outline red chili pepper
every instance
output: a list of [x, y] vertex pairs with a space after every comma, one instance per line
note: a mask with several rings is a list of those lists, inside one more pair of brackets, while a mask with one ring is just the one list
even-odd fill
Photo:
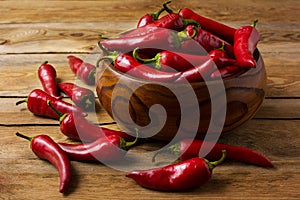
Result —
[[42, 84], [44, 91], [50, 95], [55, 97], [57, 98], [61, 98], [61, 96], [58, 96], [57, 81], [57, 74], [55, 69], [52, 65], [48, 64], [48, 61], [43, 62], [41, 65], [38, 69], [38, 76]]
[[243, 26], [237, 29], [234, 36], [234, 53], [237, 59], [236, 64], [238, 66], [248, 68], [255, 68], [256, 66], [256, 62], [254, 58], [253, 57], [254, 50], [255, 50], [260, 39], [260, 37], [259, 33], [255, 27], [256, 24], [258, 20], [255, 20], [252, 24], [251, 26]]
[[95, 107], [95, 97], [94, 92], [89, 89], [82, 87], [79, 86], [73, 83], [63, 82], [65, 83], [60, 83], [58, 84], [58, 88], [69, 96], [76, 105], [85, 110], [93, 110]]
[[240, 67], [234, 65], [230, 65], [225, 67], [224, 67], [218, 70], [217, 70], [210, 75], [211, 79], [224, 78], [226, 78], [238, 73], [239, 72], [242, 70]]
[[227, 54], [230, 58], [234, 58], [234, 50], [233, 46], [229, 43], [213, 34], [200, 28], [195, 27], [195, 26], [190, 25], [186, 27], [186, 34], [187, 36], [192, 38], [202, 46], [207, 52], [211, 52], [209, 51], [222, 47], [223, 43], [225, 46], [224, 48]]
[[177, 79], [175, 81], [176, 83], [185, 82], [183, 81], [193, 82], [197, 82], [210, 79], [210, 76], [213, 71], [217, 68], [212, 60], [213, 59], [208, 59], [206, 62], [198, 66], [194, 67], [182, 72], [181, 76]]
[[223, 43], [222, 47], [217, 49], [211, 50], [209, 53], [209, 55], [213, 60], [219, 69], [220, 68], [225, 67], [229, 65], [233, 65], [236, 61], [235, 59], [231, 59], [226, 53], [225, 48], [225, 44]]
[[182, 18], [179, 14], [173, 13], [169, 13], [171, 14], [166, 15], [151, 23], [142, 27], [137, 28], [130, 31], [128, 31], [120, 35], [120, 38], [126, 38], [131, 37], [129, 38], [144, 36], [159, 30], [162, 29], [169, 29], [175, 31], [181, 31], [189, 24], [193, 24], [199, 26], [199, 23], [193, 20], [186, 19]]
[[215, 167], [223, 162], [226, 156], [226, 151], [224, 151], [220, 160], [214, 162], [210, 162], [205, 159], [197, 157], [174, 164], [168, 165], [163, 167], [146, 170], [137, 170], [127, 173], [126, 176], [133, 179], [140, 185], [147, 188], [158, 190], [169, 191], [173, 191], [184, 190], [198, 187], [206, 183], [210, 180], [212, 175], [212, 171]]
[[165, 72], [155, 69], [152, 68], [146, 65], [142, 64], [137, 61], [131, 56], [127, 54], [122, 54], [118, 55], [114, 54], [110, 54], [112, 55], [105, 56], [100, 59], [101, 60], [105, 59], [109, 59], [113, 60], [114, 67], [122, 72], [132, 76], [144, 79], [153, 81], [166, 82], [171, 82], [178, 78], [181, 74], [181, 72]]
[[52, 101], [48, 101], [47, 104], [51, 110], [53, 110], [59, 118], [60, 128], [61, 132], [68, 137], [72, 139], [81, 141], [86, 142], [92, 142], [104, 136], [115, 135], [117, 135], [123, 138], [127, 141], [132, 141], [133, 137], [125, 132], [107, 129], [107, 128], [97, 126], [97, 125], [93, 124], [88, 121], [82, 116], [75, 113], [62, 113], [52, 106]]
[[146, 35], [135, 36], [137, 37], [120, 38], [116, 38], [103, 40], [99, 42], [99, 46], [100, 46], [108, 51], [117, 51], [121, 52], [126, 53], [133, 51], [137, 46], [141, 49], [150, 48], [152, 52], [156, 49], [160, 50], [161, 49], [169, 49], [167, 50], [173, 49], [175, 50], [179, 48], [181, 44], [182, 40], [186, 39], [187, 37], [183, 38], [173, 31], [168, 29], [158, 29]]
[[[164, 11], [165, 11], [165, 9], [163, 6], [161, 9], [154, 13], [146, 14], [140, 18], [140, 19], [137, 25], [138, 29], [140, 27], [143, 27], [159, 19], [160, 14]], [[163, 4], [164, 5], [171, 3], [171, 1], [168, 1]]]
[[201, 26], [201, 28], [215, 35], [232, 44], [233, 44], [234, 36], [236, 29], [228, 26], [224, 24], [220, 23], [216, 21], [202, 16], [196, 13], [190, 9], [188, 8], [184, 8], [180, 10], [179, 15], [183, 17], [183, 18], [190, 19], [197, 21]]
[[34, 114], [40, 116], [47, 117], [55, 119], [59, 118], [55, 112], [51, 109], [48, 107], [47, 102], [49, 100], [51, 101], [53, 106], [60, 112], [67, 113], [77, 113], [83, 116], [87, 116], [87, 114], [80, 108], [67, 102], [57, 99], [56, 98], [51, 96], [45, 92], [39, 89], [34, 89], [34, 90], [30, 92], [29, 96], [26, 99], [16, 102], [16, 105], [26, 102], [28, 110], [32, 112]]
[[17, 132], [16, 135], [22, 138], [26, 139], [30, 141], [30, 146], [33, 152], [41, 159], [43, 159], [47, 160], [56, 167], [59, 173], [60, 178], [60, 182], [59, 191], [62, 193], [66, 191], [71, 180], [71, 165], [69, 159], [67, 155], [59, 146], [56, 142], [52, 140], [49, 136], [45, 135], [40, 135], [33, 137], [29, 137]]
[[[247, 148], [218, 143], [211, 143], [207, 141], [198, 140], [185, 139], [175, 144], [170, 146], [166, 151], [170, 151], [180, 156], [180, 160], [186, 160], [195, 157], [199, 156], [200, 149], [205, 147], [214, 146], [211, 150], [205, 157], [205, 158], [213, 160], [217, 158], [221, 155], [222, 150], [227, 150], [227, 155], [226, 159], [228, 160], [237, 161], [264, 167], [274, 167], [270, 160], [263, 155], [253, 150]], [[154, 162], [155, 157], [159, 152], [152, 158]]]
[[202, 64], [206, 61], [210, 59], [210, 57], [183, 53], [179, 52], [175, 52], [169, 51], [166, 50], [156, 54], [156, 56], [152, 58], [148, 59], [144, 59], [138, 56], [138, 48], [136, 48], [133, 52], [133, 57], [138, 61], [144, 64], [154, 64], [153, 68], [163, 71], [167, 71], [171, 72], [178, 71], [184, 71], [194, 67], [195, 66]]
[[110, 136], [100, 138], [93, 142], [86, 144], [74, 144], [58, 143], [61, 148], [68, 156], [71, 160], [80, 161], [92, 161], [113, 162], [120, 161], [125, 155], [127, 150], [136, 143], [137, 139], [131, 142], [127, 142], [124, 139], [117, 135], [108, 135]]
[[95, 74], [96, 70], [95, 66], [85, 62], [79, 58], [71, 55], [70, 54], [67, 58], [69, 59], [69, 65], [74, 74], [80, 79], [84, 81], [86, 84], [90, 85], [94, 85], [95, 83]]

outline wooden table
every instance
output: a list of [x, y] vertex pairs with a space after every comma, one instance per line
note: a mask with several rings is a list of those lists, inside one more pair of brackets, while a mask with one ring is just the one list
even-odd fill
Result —
[[[37, 76], [37, 68], [41, 62], [47, 60], [55, 66], [60, 81], [74, 81], [75, 79], [68, 66], [66, 56], [72, 54], [85, 59], [97, 45], [99, 34], [110, 36], [135, 26], [139, 17], [146, 13], [158, 10], [162, 1], [119, 1], [103, 1], [1, 1], [0, 10], [1, 15], [0, 22], [0, 137], [0, 199], [57, 199], [65, 197], [71, 199], [218, 199], [287, 199], [300, 198], [300, 100], [300, 77], [299, 62], [300, 44], [299, 40], [300, 24], [299, 16], [300, 2], [296, 0], [279, 1], [267, 0], [200, 1], [196, 0], [172, 2], [171, 7], [175, 9], [187, 6], [204, 15], [234, 27], [249, 23], [256, 18], [260, 19], [257, 27], [262, 37], [259, 47], [265, 62], [268, 77], [266, 97], [261, 108], [254, 118], [239, 128], [220, 138], [220, 142], [252, 148], [268, 156], [275, 165], [275, 169], [269, 169], [233, 162], [228, 162], [215, 169], [213, 178], [205, 185], [192, 191], [171, 193], [154, 191], [142, 188], [124, 176], [124, 172], [113, 169], [101, 164], [78, 162], [72, 161], [72, 183], [66, 195], [58, 193], [59, 178], [56, 169], [48, 163], [39, 159], [31, 152], [28, 142], [14, 136], [17, 131], [32, 136], [43, 133], [47, 134], [57, 141], [64, 141], [68, 139], [60, 133], [58, 122], [54, 120], [41, 118], [33, 115], [27, 110], [25, 104], [16, 106], [16, 102], [26, 97], [32, 89], [42, 88]], [[118, 129], [117, 126], [97, 102], [97, 117], [101, 126]], [[154, 140], [134, 147], [131, 151], [140, 152], [151, 151], [162, 144]]]

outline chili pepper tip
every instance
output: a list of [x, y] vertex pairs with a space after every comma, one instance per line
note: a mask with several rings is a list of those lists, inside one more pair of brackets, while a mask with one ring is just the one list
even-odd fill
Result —
[[33, 140], [32, 139], [32, 137], [29, 137], [18, 132], [16, 132], [16, 136], [23, 138], [29, 141]]

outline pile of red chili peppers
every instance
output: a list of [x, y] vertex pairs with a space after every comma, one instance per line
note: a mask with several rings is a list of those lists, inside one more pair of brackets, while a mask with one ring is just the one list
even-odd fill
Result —
[[[229, 77], [238, 74], [248, 69], [256, 67], [256, 61], [253, 55], [260, 37], [258, 32], [255, 27], [257, 20], [248, 26], [242, 26], [236, 29], [207, 18], [200, 15], [188, 8], [182, 8], [176, 13], [166, 6], [171, 2], [169, 1], [163, 4], [163, 8], [152, 14], [147, 14], [140, 19], [136, 28], [121, 34], [117, 37], [107, 39], [100, 40], [98, 45], [107, 55], [99, 60], [110, 59], [116, 69], [122, 72], [135, 77], [153, 81], [168, 82], [174, 82], [176, 83], [185, 81], [192, 82], [197, 82]], [[165, 16], [158, 17], [164, 11], [168, 12]]]
[[[200, 15], [188, 8], [182, 8], [176, 14], [167, 5], [172, 2], [167, 0], [157, 12], [146, 14], [140, 18], [136, 28], [111, 39], [102, 40], [97, 44], [108, 54], [99, 60], [110, 59], [116, 69], [135, 77], [153, 81], [180, 83], [185, 80], [192, 82], [229, 77], [246, 69], [256, 67], [256, 62], [253, 55], [260, 37], [255, 27], [256, 19], [251, 26], [243, 26], [236, 29]], [[84, 87], [68, 82], [58, 82], [56, 70], [47, 60], [39, 66], [37, 73], [43, 89], [33, 89], [26, 99], [17, 102], [16, 106], [26, 101], [28, 110], [35, 115], [58, 120], [60, 132], [79, 143], [58, 143], [44, 133], [33, 137], [25, 136], [17, 131], [16, 135], [29, 140], [32, 151], [41, 159], [47, 160], [57, 168], [60, 178], [59, 192], [66, 192], [72, 176], [70, 160], [75, 161], [103, 161], [114, 162], [119, 161], [126, 155], [126, 151], [135, 144], [138, 138], [138, 132], [135, 137], [124, 132], [112, 130], [96, 125], [86, 119], [87, 113], [95, 108], [95, 99], [94, 92]], [[127, 173], [126, 177], [132, 178], [140, 185], [146, 188], [164, 191], [177, 191], [198, 187], [208, 182], [211, 178], [213, 168], [227, 160], [236, 161], [263, 167], [273, 167], [271, 161], [263, 155], [253, 150], [241, 147], [224, 144], [211, 144], [207, 141], [186, 139], [168, 147], [165, 151], [171, 152], [179, 157], [178, 162], [159, 168], [144, 170], [135, 170]], [[94, 85], [96, 66], [85, 62], [77, 57], [70, 55], [68, 58], [71, 71], [87, 85]], [[199, 157], [199, 151], [206, 145], [214, 146], [204, 158]], [[63, 101], [65, 94], [71, 99], [74, 104]], [[163, 153], [159, 150], [153, 157], [153, 163], [158, 154]], [[155, 44], [165, 48], [156, 48]], [[168, 13], [163, 16], [159, 16], [164, 12]]]

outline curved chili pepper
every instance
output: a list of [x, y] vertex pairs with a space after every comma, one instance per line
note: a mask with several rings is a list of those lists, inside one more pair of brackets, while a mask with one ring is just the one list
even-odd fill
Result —
[[145, 35], [135, 36], [137, 37], [119, 38], [115, 38], [103, 40], [99, 42], [99, 46], [100, 46], [108, 51], [117, 51], [121, 52], [126, 53], [133, 51], [137, 46], [141, 49], [149, 48], [153, 51], [154, 48], [159, 49], [173, 49], [175, 50], [179, 48], [181, 44], [182, 40], [186, 39], [187, 37], [183, 38], [173, 31], [168, 29], [157, 29], [157, 30]]
[[225, 67], [224, 67], [218, 70], [217, 70], [210, 75], [211, 79], [224, 78], [226, 78], [238, 73], [239, 72], [242, 70], [240, 67], [234, 65], [230, 65]]
[[47, 117], [55, 119], [60, 119], [57, 115], [53, 110], [48, 107], [47, 102], [49, 100], [51, 101], [53, 106], [59, 111], [65, 113], [77, 113], [81, 115], [82, 116], [87, 116], [87, 113], [83, 112], [82, 109], [76, 106], [69, 103], [55, 98], [55, 97], [51, 96], [42, 90], [38, 89], [34, 89], [34, 90], [30, 92], [29, 96], [26, 99], [16, 102], [16, 105], [18, 105], [26, 102], [28, 110], [32, 112], [34, 114], [40, 116]]
[[123, 138], [127, 141], [132, 141], [133, 137], [125, 132], [107, 129], [107, 128], [97, 126], [97, 125], [93, 124], [88, 121], [82, 116], [75, 113], [62, 113], [52, 106], [52, 101], [48, 101], [47, 104], [51, 110], [53, 110], [59, 118], [60, 128], [61, 132], [68, 137], [75, 140], [86, 142], [92, 142], [104, 136], [115, 135], [117, 135]]
[[91, 110], [95, 108], [95, 97], [94, 92], [89, 89], [82, 87], [79, 86], [73, 83], [63, 82], [65, 83], [60, 83], [58, 84], [58, 88], [69, 96], [74, 103], [81, 108], [85, 110]]
[[56, 167], [59, 173], [60, 178], [60, 182], [59, 191], [62, 193], [66, 191], [71, 180], [71, 165], [69, 159], [67, 155], [59, 146], [56, 142], [52, 140], [49, 136], [45, 135], [38, 135], [34, 137], [29, 137], [17, 132], [16, 135], [22, 138], [26, 139], [30, 141], [30, 146], [32, 150], [40, 159], [44, 159], [47, 160]]
[[125, 155], [127, 150], [136, 143], [137, 139], [131, 142], [127, 142], [124, 139], [117, 135], [110, 135], [106, 137], [102, 137], [98, 139], [93, 142], [86, 144], [75, 144], [57, 143], [61, 148], [68, 156], [71, 160], [80, 161], [92, 161], [113, 162], [120, 161]]
[[132, 76], [135, 77], [153, 81], [166, 82], [171, 82], [177, 79], [178, 79], [181, 74], [181, 72], [165, 72], [155, 69], [152, 68], [146, 65], [142, 64], [137, 61], [131, 56], [127, 54], [113, 54], [106, 56], [102, 57], [99, 61], [105, 59], [110, 59], [113, 61], [114, 67], [122, 72]]
[[188, 8], [184, 8], [179, 11], [179, 15], [186, 19], [191, 19], [197, 21], [201, 26], [201, 28], [215, 35], [232, 44], [233, 44], [234, 38], [234, 36], [236, 29], [228, 26], [224, 24], [220, 23], [216, 21], [202, 16], [196, 13], [190, 9]]
[[206, 183], [210, 180], [212, 175], [212, 171], [215, 167], [223, 162], [226, 156], [226, 151], [222, 151], [222, 157], [218, 161], [212, 162], [202, 158], [196, 157], [174, 164], [168, 165], [163, 167], [146, 170], [138, 170], [132, 171], [126, 174], [125, 176], [133, 179], [140, 185], [147, 188], [158, 190], [169, 191], [173, 191], [184, 190], [193, 188], [198, 187]]
[[197, 82], [210, 79], [210, 77], [211, 73], [217, 69], [214, 62], [213, 63], [212, 59], [208, 59], [207, 61], [200, 65], [189, 69], [185, 71], [183, 71], [179, 78], [175, 80], [175, 83], [178, 83], [186, 81], [191, 82]]
[[256, 66], [256, 62], [254, 58], [253, 57], [254, 50], [255, 50], [260, 39], [260, 37], [259, 33], [255, 27], [255, 26], [258, 21], [259, 20], [255, 20], [251, 25], [252, 26], [243, 26], [237, 29], [234, 36], [234, 53], [236, 57], [236, 65], [241, 67], [250, 68], [255, 68]]
[[161, 29], [169, 29], [175, 31], [181, 31], [189, 24], [193, 24], [199, 26], [199, 23], [193, 20], [186, 19], [182, 18], [179, 14], [173, 13], [169, 13], [171, 14], [166, 15], [151, 23], [142, 27], [140, 27], [124, 33], [119, 36], [121, 38], [130, 38], [144, 36], [154, 32]]
[[219, 69], [220, 68], [225, 67], [231, 65], [233, 65], [236, 61], [235, 59], [231, 59], [226, 53], [225, 48], [225, 44], [223, 43], [221, 48], [215, 49], [210, 51], [209, 54], [209, 55], [213, 60]]
[[41, 81], [44, 91], [50, 95], [53, 96], [57, 98], [61, 98], [61, 96], [58, 96], [57, 83], [57, 76], [55, 68], [46, 61], [40, 65], [38, 69], [38, 76], [40, 81]]
[[[146, 14], [140, 18], [140, 20], [138, 22], [137, 26], [138, 28], [141, 27], [145, 26], [159, 19], [160, 14], [164, 11], [165, 11], [165, 9], [163, 6], [161, 9], [154, 13]], [[171, 1], [168, 1], [163, 4], [164, 5], [171, 3]]]
[[85, 62], [79, 58], [71, 55], [70, 54], [67, 58], [69, 59], [69, 65], [74, 74], [80, 79], [84, 81], [86, 84], [90, 85], [94, 85], [95, 83], [95, 74], [96, 70], [95, 66]]
[[138, 61], [144, 64], [154, 64], [154, 68], [163, 71], [167, 71], [171, 72], [178, 71], [184, 71], [189, 69], [197, 65], [203, 64], [203, 63], [209, 59], [209, 57], [208, 56], [204, 56], [189, 54], [177, 52], [167, 51], [167, 50], [157, 53], [155, 57], [148, 59], [144, 59], [138, 56], [138, 48], [136, 48], [133, 52], [133, 57]]
[[[192, 38], [202, 46], [207, 52], [211, 52], [209, 51], [222, 47], [223, 43], [225, 46], [224, 48], [227, 54], [230, 58], [234, 58], [234, 49], [232, 45], [224, 40], [209, 32], [197, 27], [190, 25], [189, 24], [186, 28], [186, 34], [187, 36]], [[195, 33], [196, 31], [196, 35]]]
[[[206, 141], [198, 140], [185, 139], [175, 144], [170, 146], [167, 150], [162, 151], [170, 151], [178, 155], [181, 160], [186, 160], [194, 157], [198, 157], [201, 148], [205, 148], [205, 146], [213, 146], [212, 150], [204, 157], [212, 160], [218, 158], [221, 154], [222, 150], [227, 150], [227, 155], [226, 160], [238, 161], [259, 166], [266, 167], [274, 167], [270, 160], [263, 155], [253, 150], [247, 148], [218, 143], [213, 143]], [[158, 150], [157, 154], [152, 158], [154, 162], [155, 157], [159, 152]]]

